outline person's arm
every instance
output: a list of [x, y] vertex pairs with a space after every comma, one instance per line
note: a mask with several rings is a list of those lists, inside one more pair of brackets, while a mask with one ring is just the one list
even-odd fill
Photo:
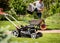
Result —
[[39, 11], [43, 11], [43, 8], [40, 8]]
[[41, 8], [39, 8], [39, 11], [43, 11], [44, 7], [44, 6], [43, 2]]

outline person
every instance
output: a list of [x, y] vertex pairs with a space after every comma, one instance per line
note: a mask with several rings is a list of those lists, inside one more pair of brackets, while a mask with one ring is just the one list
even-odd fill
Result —
[[40, 0], [36, 1], [32, 3], [34, 5], [29, 7], [31, 8], [30, 9], [32, 8], [30, 7], [34, 8], [32, 10], [34, 11], [31, 11], [31, 10], [27, 13], [36, 11], [36, 13], [39, 19], [40, 17], [41, 19], [42, 13], [44, 6], [43, 0]]
[[36, 7], [35, 10], [37, 13], [38, 18], [41, 18], [43, 9], [44, 7], [43, 0], [39, 0], [34, 3], [36, 3]]

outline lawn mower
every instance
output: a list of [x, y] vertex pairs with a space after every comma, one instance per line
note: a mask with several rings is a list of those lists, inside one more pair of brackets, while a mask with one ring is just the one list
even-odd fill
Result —
[[[40, 20], [31, 20], [31, 21], [29, 21], [30, 23], [29, 25], [26, 25], [26, 26], [21, 25], [19, 28], [14, 22], [10, 20], [9, 17], [13, 18], [18, 24], [20, 23], [12, 15], [9, 15], [10, 14], [4, 13], [4, 12], [0, 11], [0, 15], [4, 15], [7, 20], [10, 22], [16, 27], [16, 30], [12, 32], [13, 34], [14, 35], [18, 37], [30, 37], [30, 38], [34, 38], [35, 39], [36, 38], [42, 37], [42, 33], [41, 32], [37, 32], [38, 29], [37, 28], [36, 26], [38, 26], [40, 29], [45, 30], [46, 28], [44, 20], [40, 19]], [[10, 16], [8, 17], [8, 16]], [[1, 10], [1, 9], [0, 9]]]

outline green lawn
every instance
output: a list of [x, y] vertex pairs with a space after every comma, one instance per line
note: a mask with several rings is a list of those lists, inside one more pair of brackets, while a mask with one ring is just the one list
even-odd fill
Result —
[[[13, 24], [8, 21], [0, 21], [0, 28], [2, 28], [6, 30], [6, 29], [11, 30], [15, 30], [16, 28]], [[56, 29], [56, 30], [60, 29], [60, 23], [57, 23], [57, 24], [49, 21], [45, 23], [47, 24], [45, 25], [49, 25], [46, 27], [49, 29], [53, 29], [51, 30]], [[28, 21], [19, 21], [19, 24], [18, 24], [14, 21], [13, 21], [17, 26], [22, 25], [28, 25], [29, 24]], [[59, 22], [58, 20], [57, 22]], [[53, 24], [53, 25], [52, 26], [52, 24]]]
[[[17, 38], [17, 37], [11, 37], [10, 39], [9, 38], [10, 36], [8, 38], [4, 40], [8, 40], [7, 42], [9, 42], [9, 43], [60, 43], [60, 34], [59, 33], [49, 33], [48, 35], [47, 33], [43, 33], [43, 36], [37, 39], [31, 39], [31, 38]], [[15, 26], [12, 25], [11, 23], [7, 21], [0, 21], [0, 28], [4, 29], [4, 30], [15, 30], [16, 29]], [[22, 21], [19, 21], [20, 22], [20, 26], [22, 24], [22, 25], [27, 25], [27, 23]], [[3, 43], [5, 43], [6, 41], [4, 41], [2, 40]], [[9, 39], [9, 40], [8, 39]]]
[[60, 14], [54, 14], [54, 15], [47, 18], [46, 19], [46, 23], [48, 26], [47, 27], [51, 29], [60, 29], [60, 15], [59, 17]]
[[[0, 21], [0, 28], [7, 30], [5, 29], [10, 30], [15, 30], [16, 28], [13, 24], [8, 21]], [[19, 24], [14, 21], [13, 21], [17, 26], [22, 25], [26, 25], [28, 24], [24, 21], [19, 21]]]
[[25, 38], [20, 38], [14, 37], [9, 40], [9, 43], [60, 43], [60, 34], [56, 33], [56, 34], [51, 33], [53, 34], [43, 34], [43, 36], [37, 39]]

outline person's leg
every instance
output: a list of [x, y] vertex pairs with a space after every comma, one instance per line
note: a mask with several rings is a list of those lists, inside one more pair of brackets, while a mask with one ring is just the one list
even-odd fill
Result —
[[37, 13], [38, 18], [40, 18], [41, 20], [42, 13]]

